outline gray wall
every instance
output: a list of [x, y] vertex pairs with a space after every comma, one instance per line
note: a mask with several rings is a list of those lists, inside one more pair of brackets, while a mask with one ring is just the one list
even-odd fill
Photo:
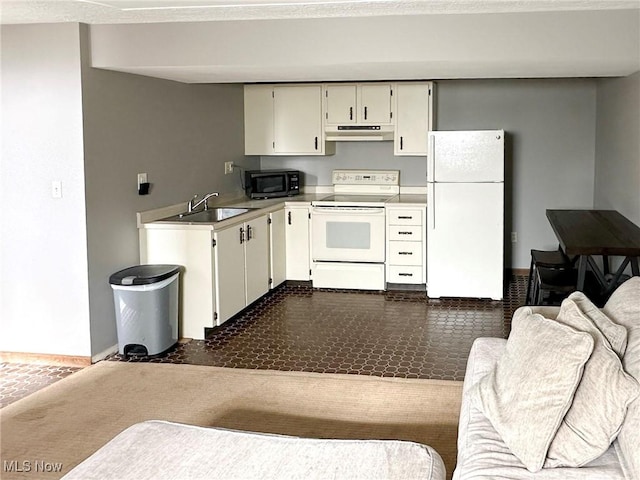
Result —
[[[241, 85], [192, 85], [90, 68], [88, 27], [76, 24], [49, 25], [3, 25], [1, 30], [2, 90], [2, 141], [0, 179], [1, 222], [0, 227], [0, 329], [0, 351], [79, 356], [95, 356], [116, 344], [115, 314], [108, 279], [110, 273], [139, 262], [135, 212], [187, 201], [195, 192], [241, 192], [239, 176], [223, 174], [223, 162], [231, 160], [250, 169], [258, 167], [258, 159], [246, 159], [243, 154], [243, 90]], [[137, 196], [136, 181], [138, 172], [147, 172], [153, 186], [149, 196]], [[55, 200], [51, 195], [51, 180], [61, 180], [63, 197]]]
[[[89, 304], [87, 278], [87, 258], [83, 154], [80, 56], [77, 24], [57, 24], [53, 25], [3, 25], [0, 30], [2, 142], [0, 160], [0, 332], [0, 351], [25, 352], [79, 356], [89, 356]], [[62, 198], [54, 199], [51, 194], [52, 180], [62, 181]]]
[[[507, 254], [511, 251], [511, 261], [505, 264], [515, 268], [528, 268], [531, 248], [557, 248], [557, 240], [545, 216], [545, 210], [551, 208], [591, 208], [593, 204], [595, 149], [595, 123], [596, 119], [595, 98], [596, 86], [594, 80], [569, 79], [565, 80], [550, 79], [546, 80], [491, 80], [442, 82], [438, 84], [437, 106], [438, 110], [437, 128], [441, 130], [503, 128], [506, 132], [506, 209], [505, 228], [507, 236], [505, 243]], [[518, 232], [518, 242], [512, 246], [509, 236], [510, 231]]]
[[[224, 175], [224, 161], [231, 161], [253, 168], [257, 167], [257, 161], [245, 161], [243, 129], [243, 89], [242, 85], [188, 84], [90, 68], [88, 28], [82, 25], [82, 76], [85, 149], [84, 154], [87, 215], [87, 236], [89, 267], [89, 291], [91, 322], [91, 351], [94, 356], [117, 343], [112, 292], [108, 282], [109, 275], [120, 269], [139, 263], [138, 234], [136, 223], [136, 212], [187, 201], [192, 195], [216, 191], [222, 193], [241, 192], [239, 175]], [[137, 175], [146, 171], [152, 186], [149, 196], [137, 195]]]
[[615, 209], [640, 226], [640, 71], [628, 77], [598, 80], [597, 95], [596, 153], [594, 207], [604, 209]]
[[[555, 248], [557, 241], [545, 217], [546, 208], [592, 208], [593, 202], [596, 110], [595, 106], [596, 80], [566, 79], [536, 80], [450, 80], [437, 82], [436, 99], [436, 127], [440, 130], [506, 129], [506, 161], [507, 183], [505, 242], [506, 248], [506, 265], [516, 268], [528, 268], [531, 248]], [[352, 168], [401, 169], [401, 185], [426, 185], [426, 160], [422, 157], [394, 157], [392, 142], [366, 142], [362, 143], [338, 143], [335, 157], [261, 157], [262, 168], [298, 168], [309, 174], [306, 183], [312, 185], [327, 185], [331, 183], [331, 170], [335, 168]], [[510, 231], [517, 231], [519, 241], [513, 246], [510, 241]]]

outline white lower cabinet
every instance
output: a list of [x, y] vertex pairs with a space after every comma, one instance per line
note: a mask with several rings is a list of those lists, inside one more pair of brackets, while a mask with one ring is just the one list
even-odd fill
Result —
[[253, 220], [231, 227], [214, 232], [215, 248], [215, 282], [217, 318], [218, 326], [269, 291], [269, 247], [268, 216], [264, 215]]
[[159, 229], [151, 228], [144, 228], [140, 230], [141, 264], [174, 264], [183, 266], [183, 271], [180, 276], [180, 290], [181, 290], [178, 333], [180, 338], [187, 338], [204, 339], [204, 328], [211, 328], [217, 325], [215, 281], [215, 263], [212, 230], [205, 230], [187, 229], [177, 226]]
[[286, 279], [291, 280], [306, 281], [310, 280], [310, 205], [302, 205], [300, 206], [285, 206], [285, 213], [286, 251]]
[[179, 322], [179, 337], [184, 338], [204, 339], [206, 329], [220, 325], [269, 291], [270, 267], [270, 240], [267, 214], [252, 220], [219, 230], [183, 228], [179, 226], [174, 227], [140, 229], [141, 264], [175, 264], [183, 266], [181, 278], [181, 296]]
[[426, 207], [406, 206], [386, 206], [386, 212], [387, 232], [386, 283], [399, 284], [421, 285], [426, 284]]
[[284, 208], [274, 212], [270, 213], [269, 216], [270, 266], [270, 288], [275, 288], [286, 280], [286, 258], [285, 219], [286, 217]]

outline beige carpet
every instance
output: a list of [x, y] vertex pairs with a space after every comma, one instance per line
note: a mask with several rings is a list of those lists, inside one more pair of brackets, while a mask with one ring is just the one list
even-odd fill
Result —
[[[1, 478], [59, 478], [125, 428], [143, 420], [160, 419], [204, 426], [212, 426], [310, 437], [402, 439], [428, 444], [437, 450], [445, 461], [449, 479], [455, 464], [457, 427], [461, 396], [462, 383], [450, 381], [385, 378], [364, 376], [234, 369], [191, 365], [100, 362], [0, 410]], [[42, 472], [43, 468], [55, 469], [54, 463], [62, 463], [62, 471], [58, 473]]]

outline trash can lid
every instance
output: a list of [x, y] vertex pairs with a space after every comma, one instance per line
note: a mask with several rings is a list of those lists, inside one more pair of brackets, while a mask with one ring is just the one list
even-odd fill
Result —
[[178, 265], [158, 265], [146, 264], [130, 267], [115, 273], [110, 276], [109, 281], [111, 285], [144, 285], [157, 283], [179, 273], [182, 267]]

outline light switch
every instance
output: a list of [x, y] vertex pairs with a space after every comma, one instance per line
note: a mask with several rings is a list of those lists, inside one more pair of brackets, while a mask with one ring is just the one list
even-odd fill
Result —
[[62, 198], [62, 188], [61, 181], [59, 180], [53, 180], [51, 184], [51, 192], [52, 198], [56, 198], [57, 199]]

